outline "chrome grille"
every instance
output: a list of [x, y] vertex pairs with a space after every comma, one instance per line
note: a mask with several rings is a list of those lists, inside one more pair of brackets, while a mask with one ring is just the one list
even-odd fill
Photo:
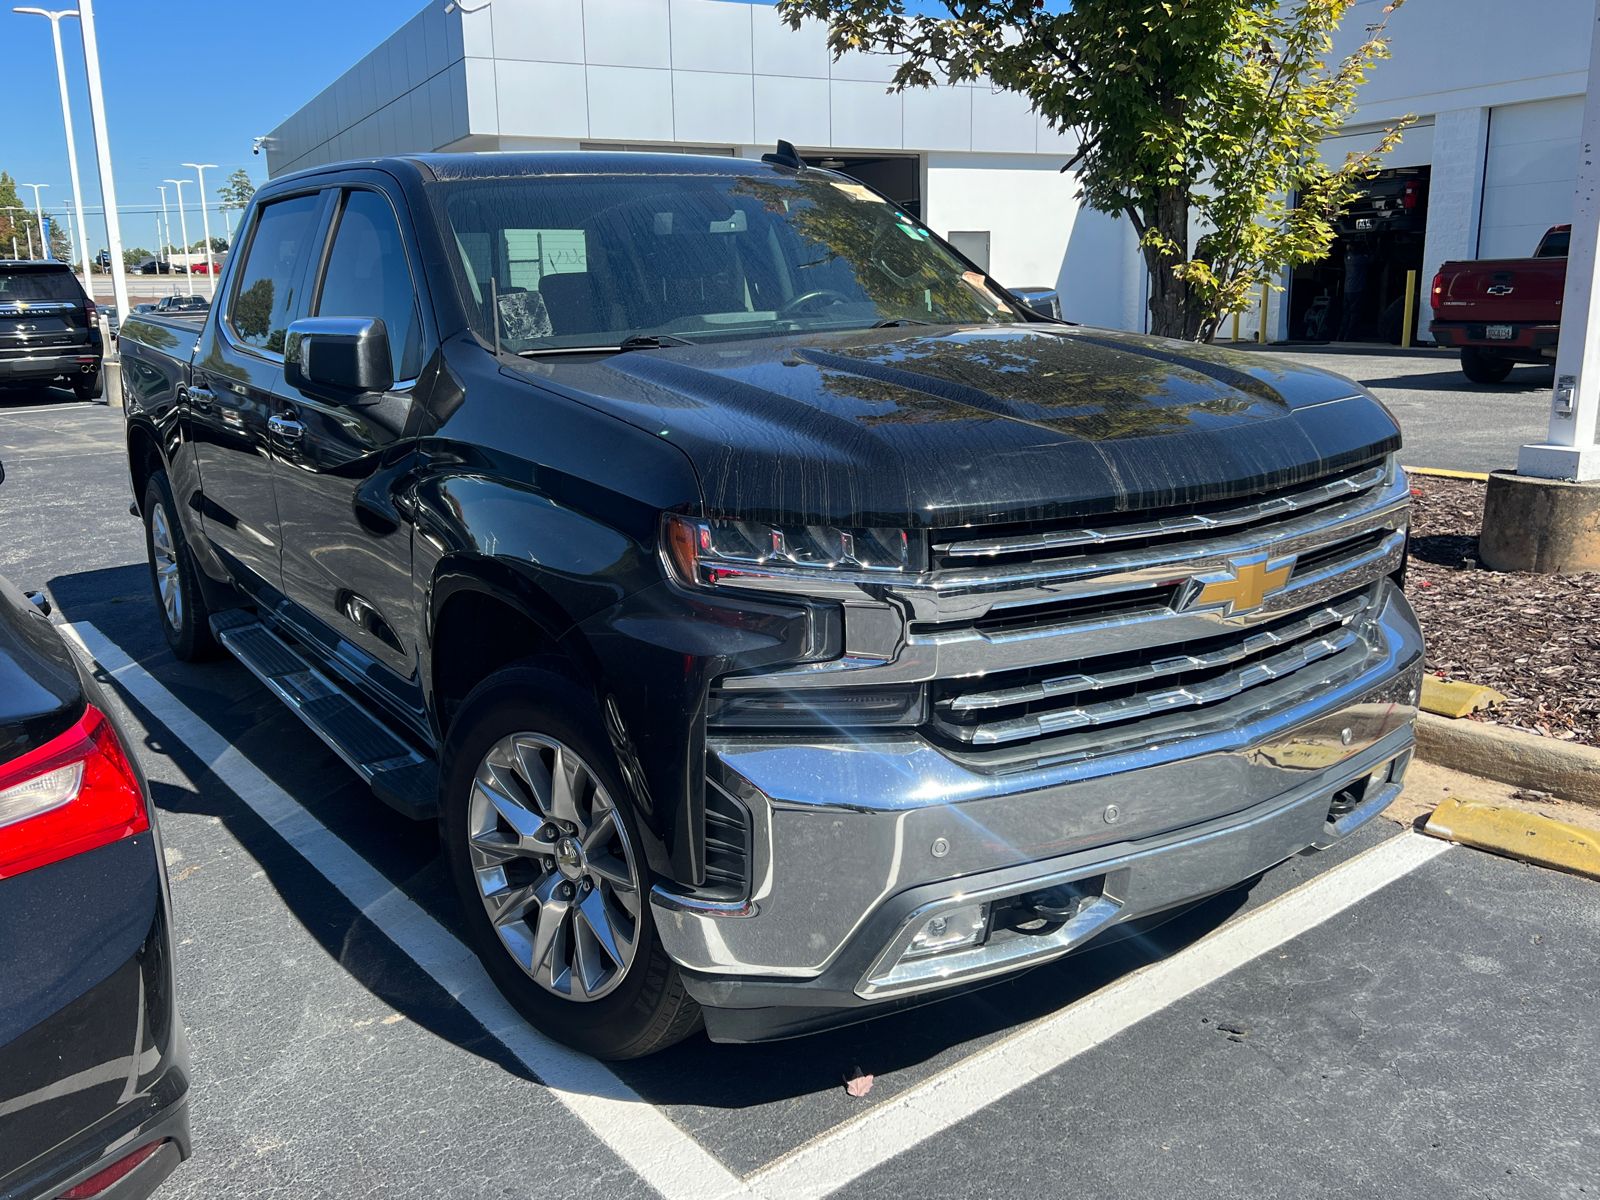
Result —
[[[937, 532], [931, 540], [930, 570], [889, 581], [842, 585], [832, 594], [844, 603], [846, 653], [836, 660], [720, 680], [724, 691], [924, 685], [927, 689], [927, 734], [961, 757], [1006, 766], [1027, 757], [1104, 753], [1131, 740], [1184, 737], [1191, 730], [1266, 710], [1283, 711], [1376, 653], [1368, 638], [1386, 579], [1403, 567], [1409, 500], [1408, 483], [1393, 462], [1371, 464], [1258, 497], [1172, 512], [1139, 513], [1041, 529], [981, 528]], [[879, 635], [886, 620], [900, 635], [887, 645]]]
[[935, 727], [942, 734], [978, 748], [1129, 722], [1177, 709], [1201, 708], [1228, 700], [1254, 687], [1283, 678], [1308, 665], [1355, 649], [1362, 643], [1360, 618], [1367, 612], [1372, 598], [1364, 593], [1258, 629], [1243, 636], [1223, 635], [1186, 648], [1092, 659], [1065, 673], [1028, 671], [1020, 681], [1005, 678], [945, 682], [934, 686]]

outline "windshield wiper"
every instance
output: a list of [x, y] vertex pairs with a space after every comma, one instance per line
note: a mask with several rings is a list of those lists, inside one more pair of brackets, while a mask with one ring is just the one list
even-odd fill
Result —
[[870, 327], [874, 329], [910, 326], [929, 326], [935, 324], [931, 321], [912, 318], [903, 317], [899, 318], [888, 318], [876, 322]]
[[530, 358], [557, 355], [599, 353], [616, 353], [636, 350], [659, 349], [671, 346], [688, 346], [696, 344], [688, 339], [669, 334], [633, 335], [616, 344], [600, 345], [558, 346], [535, 347], [517, 351], [517, 356]]

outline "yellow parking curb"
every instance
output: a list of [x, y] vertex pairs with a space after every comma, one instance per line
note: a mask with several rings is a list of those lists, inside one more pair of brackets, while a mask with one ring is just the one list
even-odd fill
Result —
[[1446, 681], [1431, 675], [1425, 675], [1422, 682], [1420, 705], [1424, 711], [1451, 718], [1461, 718], [1473, 712], [1484, 710], [1507, 699], [1504, 695], [1486, 686], [1457, 681]]
[[1513, 807], [1478, 801], [1463, 801], [1452, 798], [1440, 805], [1425, 824], [1424, 832], [1436, 837], [1538, 865], [1600, 879], [1600, 833]]
[[1468, 480], [1482, 482], [1487, 482], [1489, 477], [1487, 473], [1462, 471], [1438, 468], [1405, 466], [1401, 468], [1409, 475], [1416, 475], [1441, 478]]

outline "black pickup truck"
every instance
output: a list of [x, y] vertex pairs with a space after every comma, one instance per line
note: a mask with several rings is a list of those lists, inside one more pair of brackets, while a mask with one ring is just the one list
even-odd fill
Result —
[[1273, 360], [1061, 323], [1028, 309], [915, 219], [851, 178], [807, 166], [785, 149], [763, 161], [634, 153], [434, 155], [333, 165], [275, 180], [258, 191], [204, 324], [133, 315], [121, 337], [129, 461], [165, 634], [180, 658], [230, 650], [402, 813], [437, 821], [471, 941], [498, 985], [540, 1029], [600, 1056], [638, 1056], [705, 1026], [719, 1041], [780, 1037], [921, 1001], [1071, 952], [1107, 930], [1236, 885], [1308, 847], [1332, 844], [1393, 800], [1410, 754], [1421, 665], [1420, 633], [1400, 589], [1409, 517], [1395, 422], [1351, 381]]

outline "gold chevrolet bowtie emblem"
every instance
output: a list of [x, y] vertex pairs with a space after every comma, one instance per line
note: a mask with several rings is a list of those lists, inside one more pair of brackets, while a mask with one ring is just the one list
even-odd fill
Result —
[[1185, 609], [1220, 608], [1225, 617], [1259, 609], [1266, 598], [1286, 586], [1296, 561], [1293, 556], [1271, 560], [1265, 555], [1231, 561], [1225, 572], [1203, 574], [1194, 579], [1198, 587]]

